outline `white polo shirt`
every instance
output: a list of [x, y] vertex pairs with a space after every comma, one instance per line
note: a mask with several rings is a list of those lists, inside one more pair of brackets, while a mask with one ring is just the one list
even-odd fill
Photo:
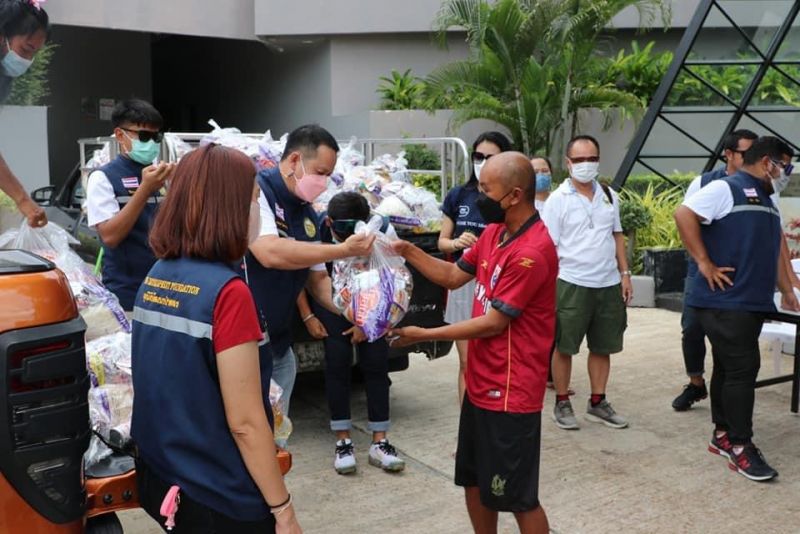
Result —
[[621, 282], [616, 256], [615, 232], [622, 232], [618, 198], [615, 192], [611, 189], [612, 201], [611, 203], [600, 185], [595, 182], [594, 196], [592, 201], [577, 192], [571, 183], [571, 179], [567, 179], [549, 196], [542, 213], [542, 218], [557, 249], [559, 260], [559, 279], [582, 287], [599, 288], [614, 286]]
[[[268, 236], [279, 236], [279, 232], [277, 226], [274, 214], [262, 190], [259, 193], [259, 203], [261, 223], [261, 228], [259, 233], [259, 237]], [[326, 271], [325, 263], [321, 264], [317, 264], [311, 267], [311, 271]]]

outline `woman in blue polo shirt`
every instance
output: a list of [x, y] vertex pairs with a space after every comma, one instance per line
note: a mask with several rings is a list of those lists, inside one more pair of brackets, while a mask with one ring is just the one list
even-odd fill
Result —
[[268, 415], [268, 394], [272, 365], [270, 350], [261, 358], [258, 345], [264, 341], [254, 298], [238, 271], [249, 244], [257, 237], [260, 226], [254, 165], [250, 159], [236, 150], [210, 144], [185, 156], [177, 167], [168, 196], [158, 212], [149, 240], [158, 260], [146, 277], [135, 300], [132, 345], [133, 382], [135, 393], [132, 420], [132, 436], [138, 446], [137, 477], [141, 506], [164, 527], [166, 519], [159, 514], [161, 504], [172, 485], [180, 487], [180, 503], [175, 519], [175, 533], [301, 533], [290, 498], [282, 478]]
[[[451, 256], [454, 261], [458, 259], [464, 251], [474, 245], [486, 225], [483, 220], [476, 205], [479, 192], [478, 181], [481, 171], [487, 160], [498, 154], [512, 149], [511, 141], [500, 132], [490, 131], [482, 134], [473, 143], [472, 152], [473, 171], [467, 183], [456, 187], [449, 191], [444, 201], [442, 209], [444, 215], [438, 243], [439, 250]], [[471, 281], [460, 288], [449, 292], [444, 321], [451, 324], [470, 319], [472, 315], [473, 297], [475, 282]], [[459, 401], [463, 402], [465, 387], [465, 370], [467, 363], [467, 352], [468, 342], [464, 340], [456, 340], [456, 345], [460, 361], [458, 383]]]

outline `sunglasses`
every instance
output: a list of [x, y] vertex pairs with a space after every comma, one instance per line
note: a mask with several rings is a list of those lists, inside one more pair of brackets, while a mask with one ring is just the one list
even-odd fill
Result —
[[144, 130], [134, 130], [126, 128], [120, 128], [127, 132], [133, 133], [138, 135], [138, 139], [143, 142], [148, 142], [152, 140], [156, 143], [160, 143], [163, 138], [163, 132], [155, 132]]
[[360, 222], [364, 222], [357, 219], [340, 219], [331, 221], [331, 229], [341, 240], [345, 240], [355, 233], [356, 225]]
[[773, 164], [774, 164], [779, 167], [783, 170], [786, 176], [790, 176], [792, 174], [794, 167], [791, 163], [787, 164], [781, 161], [773, 160], [771, 160]]
[[495, 155], [493, 154], [485, 154], [476, 151], [472, 153], [472, 159], [473, 163], [477, 164], [481, 164], [489, 159]]

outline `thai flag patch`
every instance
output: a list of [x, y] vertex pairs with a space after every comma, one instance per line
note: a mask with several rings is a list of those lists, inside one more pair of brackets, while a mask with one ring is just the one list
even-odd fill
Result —
[[137, 189], [140, 185], [139, 179], [136, 177], [126, 177], [121, 180], [124, 188], [129, 189]]
[[744, 188], [743, 191], [746, 197], [751, 198], [757, 198], [758, 196], [757, 192], [755, 188]]

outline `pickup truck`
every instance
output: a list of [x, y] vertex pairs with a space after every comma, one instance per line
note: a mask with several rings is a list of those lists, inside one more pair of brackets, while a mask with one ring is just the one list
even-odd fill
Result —
[[[88, 226], [82, 206], [85, 199], [80, 166], [76, 166], [61, 187], [49, 186], [32, 192], [32, 198], [44, 207], [49, 219], [63, 227], [80, 242], [76, 250], [86, 262], [95, 263], [100, 247], [100, 242], [96, 231]], [[436, 327], [444, 324], [443, 318], [447, 295], [447, 291], [433, 284], [409, 266], [413, 274], [414, 288], [409, 310], [401, 325], [413, 325], [425, 327]], [[300, 320], [296, 317], [293, 348], [298, 361], [298, 373], [323, 370], [324, 360], [324, 344], [320, 341], [312, 339]], [[431, 360], [447, 355], [452, 347], [452, 341], [421, 343], [410, 347], [390, 349], [390, 371], [405, 370], [409, 364], [409, 353], [423, 353]], [[413, 243], [433, 256], [441, 258], [442, 254], [437, 247], [438, 233], [417, 233], [400, 231], [398, 236]]]
[[0, 532], [52, 534], [121, 533], [122, 529], [114, 512], [138, 506], [132, 458], [123, 455], [109, 463], [105, 472], [93, 475], [84, 472], [82, 459], [90, 438], [89, 412], [87, 395], [89, 388], [84, 341], [85, 323], [79, 314], [66, 277], [50, 262], [33, 254], [17, 250], [0, 250], [0, 298], [3, 302], [3, 312], [0, 316], [0, 367], [4, 375], [0, 385]]

